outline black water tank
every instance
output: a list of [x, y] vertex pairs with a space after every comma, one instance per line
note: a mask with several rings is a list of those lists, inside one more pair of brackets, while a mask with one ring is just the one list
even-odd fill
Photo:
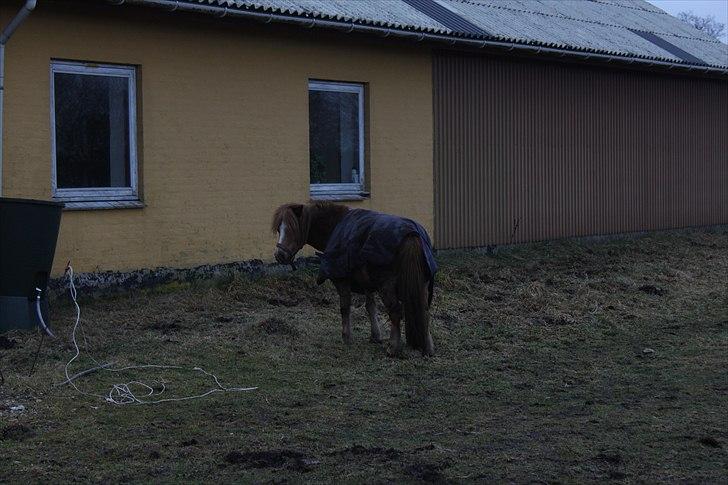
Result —
[[55, 251], [63, 204], [59, 203], [26, 199], [0, 198], [0, 333], [15, 328], [32, 328], [38, 325], [35, 306], [36, 288], [40, 288], [43, 316], [47, 323], [47, 303], [46, 298], [47, 286]]

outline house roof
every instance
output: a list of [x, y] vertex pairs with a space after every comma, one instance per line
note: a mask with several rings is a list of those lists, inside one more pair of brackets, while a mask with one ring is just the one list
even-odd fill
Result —
[[371, 26], [406, 32], [417, 32], [455, 39], [482, 40], [541, 47], [558, 51], [592, 53], [634, 59], [658, 61], [676, 65], [704, 66], [724, 70], [728, 67], [728, 46], [643, 0], [180, 0], [134, 0], [128, 3], [156, 5], [165, 4], [223, 8], [225, 12], [254, 13], [324, 21], [357, 26]]

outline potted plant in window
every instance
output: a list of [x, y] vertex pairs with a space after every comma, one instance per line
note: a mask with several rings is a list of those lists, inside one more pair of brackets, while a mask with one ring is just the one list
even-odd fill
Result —
[[43, 321], [48, 322], [47, 286], [55, 251], [61, 216], [62, 203], [25, 199], [0, 198], [0, 333], [13, 329], [28, 329], [40, 326], [47, 329]]

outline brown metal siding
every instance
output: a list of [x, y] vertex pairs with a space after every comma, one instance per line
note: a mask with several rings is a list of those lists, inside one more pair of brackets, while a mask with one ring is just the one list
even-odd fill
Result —
[[562, 64], [550, 64], [444, 53], [435, 55], [433, 63], [434, 86], [435, 239], [439, 248], [470, 247], [586, 235], [607, 234], [728, 223], [728, 82], [724, 81], [602, 69]]

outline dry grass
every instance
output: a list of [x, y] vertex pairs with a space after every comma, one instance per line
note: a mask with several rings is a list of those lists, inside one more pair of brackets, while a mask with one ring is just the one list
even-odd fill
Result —
[[[0, 365], [7, 380], [0, 390], [0, 481], [235, 481], [407, 482], [536, 481], [722, 482], [728, 462], [728, 231], [652, 235], [639, 239], [598, 243], [564, 242], [538, 244], [497, 253], [457, 252], [442, 254], [433, 313], [437, 357], [425, 360], [414, 354], [389, 360], [380, 346], [367, 343], [368, 329], [363, 307], [355, 311], [355, 345], [345, 349], [340, 342], [336, 292], [328, 285], [317, 287], [311, 272], [257, 279], [241, 278], [213, 285], [173, 286], [101, 300], [81, 299], [87, 340], [94, 356], [126, 363], [163, 362], [202, 366], [215, 372], [226, 385], [259, 386], [260, 390], [244, 394], [219, 394], [203, 400], [153, 406], [114, 407], [74, 393], [70, 388], [53, 388], [71, 351], [66, 337], [43, 348], [35, 376], [27, 377], [37, 341], [35, 334], [11, 334], [16, 347], [0, 351]], [[167, 379], [169, 396], [204, 390], [208, 383], [194, 375], [162, 370], [146, 375]], [[122, 376], [101, 372], [78, 381], [85, 390], [101, 392]], [[68, 335], [73, 314], [71, 306], [55, 305], [53, 321], [60, 334]], [[9, 409], [19, 403], [26, 407], [21, 413]]]

